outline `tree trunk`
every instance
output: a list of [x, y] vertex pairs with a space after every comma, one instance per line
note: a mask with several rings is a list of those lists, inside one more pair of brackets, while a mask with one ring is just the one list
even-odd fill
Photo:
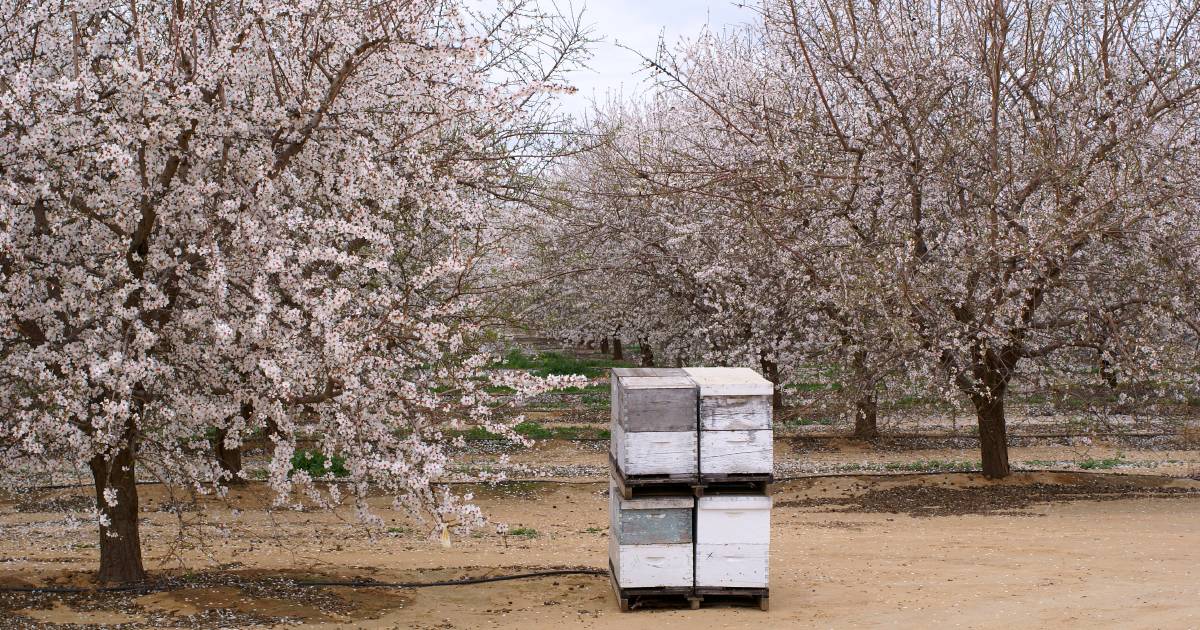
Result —
[[855, 403], [855, 420], [854, 437], [860, 439], [873, 439], [879, 436], [877, 422], [878, 408], [876, 382], [868, 366], [866, 352], [862, 350], [855, 352], [852, 361], [854, 387], [857, 391], [857, 399]]
[[855, 404], [855, 417], [854, 438], [868, 440], [880, 437], [877, 422], [878, 402], [876, 393], [873, 389], [868, 391], [863, 391]]
[[613, 360], [618, 361], [624, 360], [622, 341], [619, 337], [613, 337], [613, 345], [612, 356]]
[[760, 365], [765, 378], [773, 384], [772, 405], [773, 409], [783, 409], [783, 395], [777, 363], [766, 359], [760, 359]]
[[1118, 378], [1111, 362], [1106, 358], [1101, 355], [1100, 362], [1100, 374], [1110, 389], [1117, 389], [1119, 384]]
[[650, 345], [643, 340], [639, 345], [640, 350], [641, 366], [644, 367], [654, 367], [654, 357], [652, 349]]
[[984, 476], [990, 479], [999, 479], [1011, 474], [1008, 458], [1005, 415], [1004, 410], [1004, 392], [1002, 388], [998, 393], [990, 397], [979, 395], [972, 396], [972, 401], [976, 409], [977, 415], [983, 472]]
[[[123, 446], [110, 458], [100, 454], [88, 461], [94, 480], [98, 509], [109, 523], [100, 525], [100, 566], [98, 578], [101, 582], [127, 583], [144, 581], [146, 577], [141, 555], [138, 516], [138, 501], [135, 470], [134, 443], [134, 424], [131, 418], [128, 424]], [[116, 505], [110, 505], [105, 495], [106, 490], [115, 491]]]
[[[240, 474], [242, 470], [242, 452], [241, 447], [227, 448], [224, 443], [229, 431], [225, 428], [218, 427], [213, 443], [214, 455], [223, 471], [229, 474], [226, 484], [231, 485], [238, 485], [246, 483]], [[248, 427], [251, 421], [253, 412], [253, 403], [246, 402], [241, 405], [240, 414]]]
[[224, 443], [229, 431], [224, 428], [218, 428], [214, 440], [213, 446], [215, 456], [222, 470], [227, 473], [228, 477], [224, 482], [230, 485], [240, 484], [245, 481], [239, 476], [242, 469], [242, 455], [240, 447], [227, 448]]
[[609, 343], [610, 341], [608, 337], [601, 338], [600, 348], [600, 352], [605, 355], [609, 354]]

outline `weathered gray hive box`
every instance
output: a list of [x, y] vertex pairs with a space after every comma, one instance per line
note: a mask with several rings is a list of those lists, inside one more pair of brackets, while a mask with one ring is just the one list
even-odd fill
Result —
[[699, 445], [699, 474], [704, 475], [769, 474], [773, 472], [772, 421], [772, 402], [773, 384], [749, 368], [700, 367], [683, 370], [699, 389], [698, 411], [700, 432]]
[[696, 506], [695, 547], [695, 587], [748, 588], [767, 588], [769, 581], [769, 558], [771, 497], [758, 495], [709, 495], [698, 498]]
[[610, 448], [615, 462], [624, 476], [649, 475], [694, 476], [697, 472], [697, 425], [698, 389], [683, 369], [663, 368], [613, 368], [612, 373], [612, 415]]
[[692, 587], [694, 578], [693, 515], [695, 500], [692, 496], [657, 497], [627, 500], [621, 497], [615, 483], [610, 480], [610, 516], [609, 553], [614, 579], [621, 588], [676, 587]]

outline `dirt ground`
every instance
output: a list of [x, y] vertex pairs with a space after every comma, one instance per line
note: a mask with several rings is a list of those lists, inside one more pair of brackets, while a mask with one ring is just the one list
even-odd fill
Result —
[[[0, 594], [0, 628], [161, 627], [450, 628], [701, 628], [782, 627], [991, 628], [1026, 627], [1197, 628], [1200, 618], [1200, 481], [1186, 478], [1200, 452], [1120, 451], [1121, 461], [1173, 461], [1148, 475], [1138, 466], [1114, 472], [1023, 472], [999, 483], [969, 473], [817, 476], [794, 478], [776, 485], [771, 564], [771, 611], [733, 605], [619, 612], [605, 575], [558, 576], [466, 586], [403, 589], [294, 586], [294, 581], [363, 579], [387, 582], [429, 581], [567, 567], [606, 568], [607, 484], [591, 471], [602, 470], [603, 450], [551, 442], [515, 456], [557, 472], [555, 479], [468, 488], [490, 518], [523, 535], [478, 532], [445, 548], [423, 526], [397, 514], [372, 538], [349, 511], [266, 511], [269, 498], [259, 483], [234, 491], [228, 500], [181, 501], [158, 486], [141, 486], [147, 566], [177, 585], [173, 590], [140, 593]], [[89, 586], [97, 557], [85, 490], [62, 490], [0, 503], [0, 586]], [[893, 451], [837, 445], [818, 450], [782, 440], [776, 449], [781, 463], [818, 458], [845, 463], [961, 460], [973, 456], [970, 450], [921, 449]], [[1013, 448], [1013, 460], [1056, 461], [1075, 456], [1061, 447]], [[1088, 457], [1112, 455], [1103, 447], [1093, 447]], [[194, 524], [180, 537], [180, 519]]]

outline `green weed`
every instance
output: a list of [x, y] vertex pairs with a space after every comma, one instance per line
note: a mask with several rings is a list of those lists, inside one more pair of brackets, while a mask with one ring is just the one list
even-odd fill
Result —
[[1088, 458], [1077, 462], [1080, 469], [1087, 470], [1105, 470], [1115, 468], [1125, 463], [1122, 456], [1119, 455], [1111, 458], [1098, 459]]
[[319, 452], [299, 452], [294, 454], [291, 460], [291, 472], [305, 471], [313, 478], [323, 477], [331, 472], [336, 477], [344, 477], [349, 475], [349, 471], [345, 468], [346, 458], [335, 454], [327, 460], [326, 456]]
[[919, 460], [914, 462], [889, 462], [884, 465], [884, 469], [888, 471], [923, 472], [966, 472], [981, 469], [981, 462], [931, 460]]
[[561, 375], [582, 375], [590, 377], [604, 376], [606, 368], [625, 366], [630, 365], [623, 361], [614, 361], [609, 359], [583, 358], [570, 356], [555, 352], [543, 352], [534, 357], [530, 357], [517, 348], [505, 355], [503, 360], [493, 365], [494, 368], [527, 370], [538, 376]]

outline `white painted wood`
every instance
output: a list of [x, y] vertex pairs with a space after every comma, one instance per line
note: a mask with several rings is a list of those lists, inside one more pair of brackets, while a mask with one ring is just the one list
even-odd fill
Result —
[[699, 422], [702, 430], [763, 430], [771, 428], [772, 416], [771, 396], [712, 396], [701, 398], [699, 402]]
[[773, 502], [771, 497], [759, 495], [707, 495], [699, 498], [696, 503], [696, 543], [701, 544], [744, 544], [767, 545], [770, 541], [771, 510]]
[[614, 481], [610, 478], [609, 489], [610, 507], [609, 555], [617, 583], [623, 588], [678, 587], [689, 587], [693, 585], [694, 575], [695, 548], [691, 541], [671, 544], [620, 544], [620, 520], [622, 511], [653, 514], [665, 510], [694, 509], [695, 499], [691, 497], [660, 497], [627, 500], [622, 497]]
[[710, 367], [696, 367], [694, 368], [684, 368], [684, 372], [699, 386], [701, 398], [712, 396], [758, 396], [765, 395], [770, 396], [773, 392], [773, 384], [750, 368]]
[[639, 588], [673, 586], [689, 587], [693, 585], [694, 546], [690, 543], [682, 544], [650, 545], [616, 545], [615, 552], [610, 557], [617, 582], [622, 588]]
[[611, 426], [610, 442], [614, 458], [624, 475], [654, 475], [663, 474], [694, 475], [697, 471], [697, 431], [661, 432], [626, 432], [618, 423]]
[[753, 431], [700, 431], [700, 474], [769, 474], [773, 472], [773, 432], [769, 430], [757, 430]]
[[611, 376], [618, 378], [635, 377], [675, 377], [686, 376], [686, 372], [681, 368], [647, 367], [635, 367], [629, 368], [617, 367], [611, 369]]
[[695, 549], [695, 587], [706, 587], [769, 588], [769, 546], [762, 544], [696, 544]]

